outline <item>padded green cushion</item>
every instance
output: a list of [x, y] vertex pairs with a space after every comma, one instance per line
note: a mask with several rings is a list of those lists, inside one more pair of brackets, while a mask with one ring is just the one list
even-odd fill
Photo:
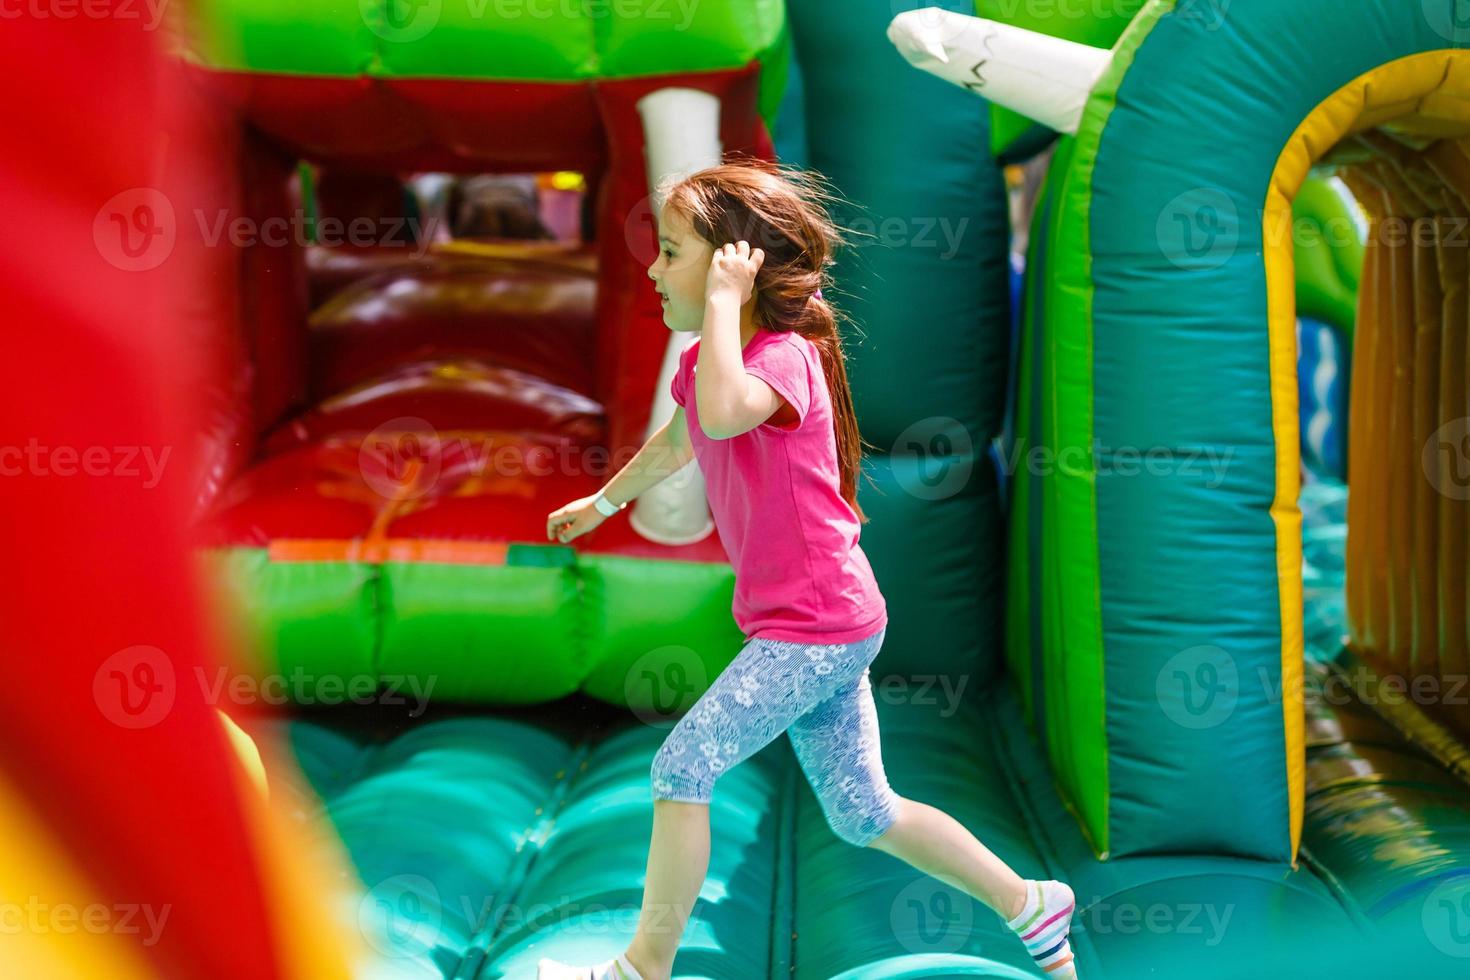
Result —
[[336, 3], [331, 0], [203, 0], [191, 5], [192, 57], [213, 68], [286, 74], [396, 78], [424, 77], [559, 82], [739, 68], [753, 61], [780, 58], [785, 18], [784, 0], [747, 0], [741, 3], [691, 3], [686, 0], [387, 0]]

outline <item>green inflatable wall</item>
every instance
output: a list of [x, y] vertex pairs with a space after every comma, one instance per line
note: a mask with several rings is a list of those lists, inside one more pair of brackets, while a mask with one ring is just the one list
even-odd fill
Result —
[[[1280, 149], [1318, 103], [1362, 73], [1399, 58], [1453, 45], [1428, 16], [1403, 16], [1401, 4], [1383, 0], [1354, 4], [1351, 17], [1327, 0], [1236, 0], [1222, 27], [1191, 4], [1149, 2], [1116, 43], [1116, 58], [1091, 95], [1077, 136], [1060, 139], [1033, 235], [1017, 433], [1056, 464], [1019, 473], [1011, 571], [1009, 655], [1033, 726], [1097, 854], [1213, 852], [1291, 861], [1301, 817], [1290, 787], [1300, 785], [1300, 744], [1291, 745], [1289, 646], [1278, 587], [1278, 531], [1271, 512], [1277, 482], [1262, 215]], [[1310, 47], [1303, 48], [1303, 23], [1316, 25]]]
[[809, 1], [793, 5], [790, 15], [805, 91], [807, 158], [802, 160], [828, 176], [854, 207], [841, 217], [860, 234], [834, 271], [836, 300], [857, 325], [846, 334], [855, 402], [864, 439], [878, 447], [865, 461], [875, 487], [863, 482], [860, 502], [873, 521], [863, 528], [863, 543], [891, 609], [888, 667], [963, 678], [972, 692], [994, 680], [1001, 668], [1004, 531], [990, 446], [1003, 422], [1010, 327], [1008, 220], [1002, 174], [990, 155], [987, 113], [971, 95], [933, 79], [919, 78], [884, 40], [891, 5]]

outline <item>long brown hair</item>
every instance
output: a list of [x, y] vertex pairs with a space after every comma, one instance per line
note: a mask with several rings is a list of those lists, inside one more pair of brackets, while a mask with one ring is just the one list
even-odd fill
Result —
[[661, 186], [664, 201], [688, 219], [696, 233], [714, 247], [743, 240], [766, 254], [754, 284], [754, 322], [776, 332], [792, 331], [808, 339], [819, 351], [831, 400], [840, 477], [840, 491], [862, 524], [869, 520], [858, 504], [856, 493], [864, 446], [853, 407], [838, 319], [841, 314], [832, 301], [829, 268], [835, 261], [834, 251], [848, 239], [832, 217], [832, 204], [842, 201], [819, 173], [755, 158], [733, 160], [681, 177], [668, 178]]

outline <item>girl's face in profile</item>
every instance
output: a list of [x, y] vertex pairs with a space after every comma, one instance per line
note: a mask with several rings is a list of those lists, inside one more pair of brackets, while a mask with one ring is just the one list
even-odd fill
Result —
[[647, 271], [662, 298], [663, 318], [666, 326], [677, 332], [699, 332], [703, 324], [706, 281], [715, 246], [700, 238], [684, 215], [675, 209], [663, 205], [658, 216], [659, 256]]

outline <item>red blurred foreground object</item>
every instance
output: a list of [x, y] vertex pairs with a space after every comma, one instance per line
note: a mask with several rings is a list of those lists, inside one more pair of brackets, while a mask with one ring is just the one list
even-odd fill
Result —
[[77, 17], [9, 17], [0, 33], [0, 55], [14, 94], [0, 105], [0, 127], [13, 136], [0, 160], [0, 209], [10, 226], [0, 240], [0, 280], [8, 322], [0, 364], [0, 622], [5, 623], [7, 705], [0, 722], [0, 826], [34, 837], [1, 836], [0, 873], [7, 901], [24, 903], [22, 930], [0, 946], [0, 972], [7, 976], [346, 977], [349, 950], [316, 906], [303, 855], [288, 847], [288, 828], [244, 775], [201, 678], [213, 677], [229, 651], [216, 646], [186, 540], [188, 515], [208, 466], [196, 449], [202, 391], [225, 387], [205, 383], [229, 360], [212, 326], [231, 303], [228, 255], [209, 253], [182, 229], [194, 208], [210, 204], [213, 176], [230, 171], [209, 159], [229, 147], [197, 128], [161, 51], [163, 39], [140, 19], [87, 9]]

